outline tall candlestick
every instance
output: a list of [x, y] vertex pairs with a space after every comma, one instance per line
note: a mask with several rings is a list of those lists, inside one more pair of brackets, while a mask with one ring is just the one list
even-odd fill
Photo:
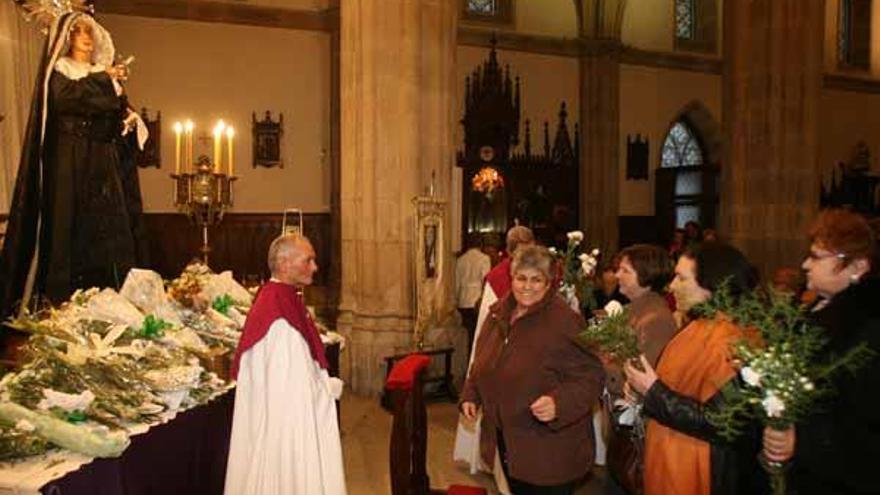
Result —
[[193, 151], [192, 144], [192, 140], [194, 125], [191, 120], [187, 120], [185, 124], [186, 139], [185, 150], [186, 154], [185, 161], [186, 167], [190, 173], [194, 172], [193, 168], [192, 155]]
[[183, 130], [183, 125], [179, 122], [175, 122], [173, 127], [175, 135], [175, 174], [178, 175], [180, 174], [181, 148], [181, 134]]
[[228, 174], [231, 178], [234, 174], [233, 155], [234, 157], [233, 149], [233, 145], [234, 131], [233, 127], [229, 126], [226, 130], [226, 134], [228, 143]]

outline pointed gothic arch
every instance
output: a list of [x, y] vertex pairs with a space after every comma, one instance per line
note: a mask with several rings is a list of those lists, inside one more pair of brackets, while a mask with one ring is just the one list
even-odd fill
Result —
[[690, 221], [695, 221], [705, 228], [716, 228], [719, 200], [719, 174], [722, 149], [720, 126], [701, 102], [693, 101], [684, 107], [669, 124], [661, 144], [660, 161], [655, 171], [655, 215], [661, 239], [667, 242], [675, 229]]

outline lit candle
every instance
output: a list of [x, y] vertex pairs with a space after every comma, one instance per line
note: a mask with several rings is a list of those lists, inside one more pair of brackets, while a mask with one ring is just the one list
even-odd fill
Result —
[[214, 136], [214, 173], [220, 173], [221, 169], [222, 155], [222, 138], [225, 124], [221, 119], [215, 127], [213, 132]]
[[183, 129], [183, 125], [179, 122], [175, 122], [173, 128], [175, 135], [175, 174], [180, 175], [181, 144], [181, 136]]
[[233, 140], [235, 132], [232, 126], [226, 127], [226, 133], [228, 144], [228, 174], [231, 178], [234, 174], [233, 155]]
[[184, 129], [186, 133], [185, 154], [185, 165], [191, 174], [195, 171], [193, 169], [192, 154], [193, 151], [192, 146], [192, 140], [194, 125], [191, 120], [186, 120]]

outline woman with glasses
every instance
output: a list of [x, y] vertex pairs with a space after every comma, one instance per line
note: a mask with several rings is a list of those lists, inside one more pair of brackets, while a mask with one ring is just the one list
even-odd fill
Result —
[[793, 460], [790, 475], [790, 485], [800, 494], [847, 494], [880, 493], [880, 479], [877, 475], [877, 461], [880, 457], [880, 324], [880, 268], [877, 233], [861, 215], [843, 210], [825, 210], [814, 222], [809, 232], [811, 248], [802, 266], [806, 273], [808, 287], [820, 296], [811, 311], [811, 320], [825, 330], [828, 339], [823, 356], [841, 356], [863, 342], [875, 353], [872, 360], [853, 374], [843, 373], [834, 376], [832, 387], [834, 393], [810, 416], [793, 428], [783, 432], [766, 429], [764, 435], [764, 450], [769, 459], [779, 461]]
[[553, 290], [553, 257], [545, 247], [529, 246], [516, 249], [511, 266], [512, 284], [510, 294], [493, 305], [480, 333], [471, 370], [462, 393], [460, 408], [467, 420], [476, 420], [478, 411], [482, 411], [480, 438], [481, 456], [488, 466], [495, 466], [496, 453], [513, 495], [543, 494], [571, 494], [577, 481], [589, 472], [593, 461], [593, 443], [590, 425], [592, 409], [603, 386], [604, 374], [600, 361], [577, 341], [577, 337], [584, 325], [583, 320]]

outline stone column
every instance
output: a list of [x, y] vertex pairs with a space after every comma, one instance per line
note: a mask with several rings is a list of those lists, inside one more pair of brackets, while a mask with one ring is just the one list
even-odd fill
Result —
[[627, 0], [575, 0], [582, 49], [580, 59], [580, 109], [579, 116], [581, 132], [580, 175], [580, 222], [585, 232], [587, 246], [597, 246], [607, 256], [617, 251], [619, 238], [619, 193], [621, 177], [619, 170], [619, 98], [620, 76], [619, 66], [620, 40], [620, 28]]
[[580, 60], [580, 118], [582, 133], [580, 160], [581, 181], [580, 188], [580, 216], [586, 239], [585, 246], [598, 247], [606, 260], [617, 251], [619, 239], [619, 191], [620, 187], [619, 158], [619, 43], [611, 41], [599, 42], [593, 40], [588, 42], [585, 51]]
[[819, 186], [817, 168], [818, 142], [818, 121], [821, 85], [824, 0], [749, 0], [751, 1], [724, 1], [723, 130], [727, 147], [722, 165], [721, 226], [720, 234], [745, 252], [767, 279], [778, 266], [797, 266], [806, 246], [805, 229], [817, 210]]
[[[448, 199], [454, 155], [454, 106], [457, 3], [446, 0], [363, 0], [341, 2], [341, 185], [340, 189], [342, 261], [340, 315], [336, 327], [350, 340], [342, 367], [348, 381], [356, 393], [375, 394], [381, 391], [384, 378], [383, 357], [411, 348], [414, 324], [413, 197], [426, 192], [434, 175], [435, 194]], [[449, 254], [448, 233], [445, 250]]]

